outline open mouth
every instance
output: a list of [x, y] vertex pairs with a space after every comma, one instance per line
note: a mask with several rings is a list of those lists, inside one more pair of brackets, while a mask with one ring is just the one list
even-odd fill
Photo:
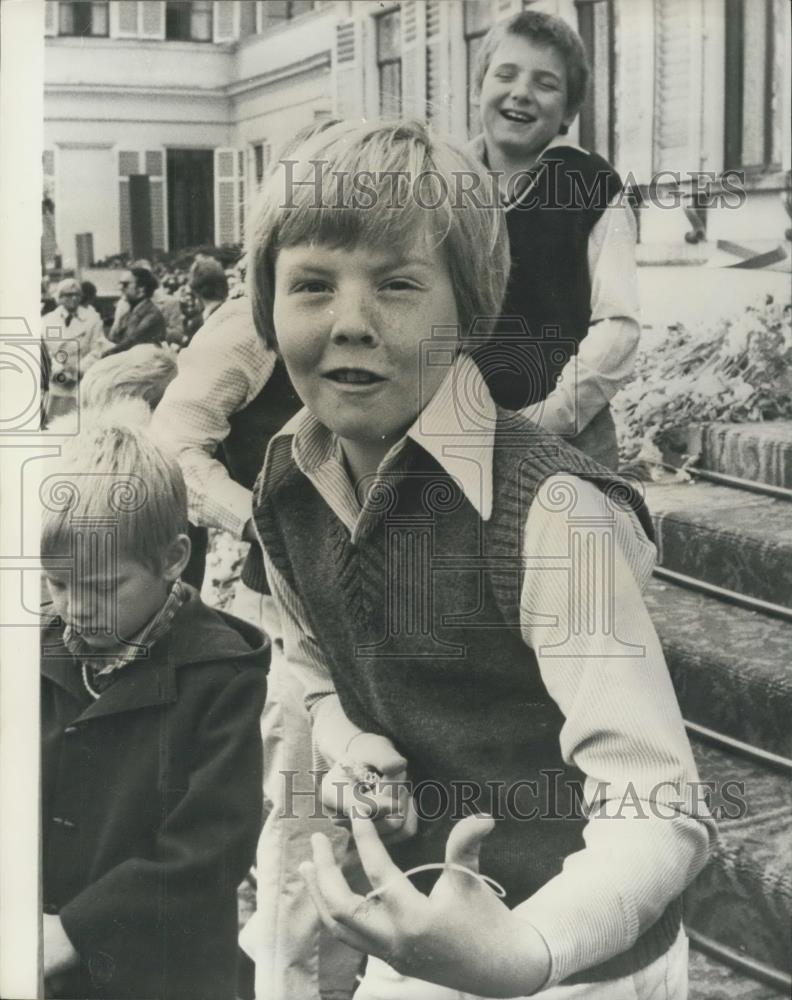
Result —
[[517, 111], [510, 109], [501, 110], [500, 114], [507, 120], [513, 122], [521, 124], [530, 124], [535, 123], [537, 119], [533, 116], [527, 113]]
[[325, 373], [324, 378], [342, 385], [363, 386], [371, 385], [385, 381], [382, 377], [368, 370], [355, 368], [338, 368]]

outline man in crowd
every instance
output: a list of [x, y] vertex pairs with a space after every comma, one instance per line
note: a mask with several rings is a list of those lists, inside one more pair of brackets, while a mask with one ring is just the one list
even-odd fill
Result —
[[50, 391], [47, 417], [48, 421], [66, 414], [75, 409], [77, 384], [88, 369], [110, 346], [104, 336], [102, 320], [96, 311], [81, 304], [81, 291], [79, 283], [73, 278], [66, 278], [59, 283], [56, 291], [57, 307], [42, 318], [43, 340], [48, 348], [51, 365]]
[[120, 284], [122, 297], [129, 304], [129, 310], [118, 319], [109, 334], [115, 345], [106, 353], [111, 354], [126, 350], [139, 343], [163, 343], [166, 335], [166, 325], [163, 315], [152, 301], [152, 297], [158, 286], [157, 280], [150, 270], [140, 267], [134, 267], [122, 274]]

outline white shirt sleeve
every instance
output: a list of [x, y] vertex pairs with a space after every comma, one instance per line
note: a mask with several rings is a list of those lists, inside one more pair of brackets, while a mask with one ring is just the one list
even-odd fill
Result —
[[251, 491], [232, 479], [223, 465], [215, 456], [218, 447], [230, 433], [230, 417], [254, 399], [266, 384], [275, 366], [276, 355], [265, 346], [255, 329], [248, 299], [228, 300], [194, 336], [189, 346], [178, 354], [178, 375], [168, 387], [153, 417], [152, 432], [177, 455], [186, 480], [191, 520], [198, 525], [222, 528], [240, 537], [251, 514]]
[[[567, 857], [561, 872], [515, 910], [543, 935], [551, 955], [549, 986], [628, 948], [685, 888], [706, 863], [713, 827], [706, 809], [696, 799], [696, 768], [661, 647], [641, 595], [654, 567], [655, 551], [631, 510], [614, 510], [598, 488], [573, 476], [557, 475], [545, 481], [528, 513], [523, 555], [535, 569], [526, 571], [522, 594], [521, 624], [524, 640], [535, 652], [544, 684], [565, 717], [560, 737], [563, 760], [586, 774], [584, 794], [590, 810], [584, 833], [585, 848]], [[571, 517], [584, 519], [586, 543], [571, 549], [569, 538], [575, 522]], [[560, 497], [573, 497], [574, 507], [561, 509]], [[554, 624], [546, 624], [548, 611], [553, 613]]]
[[303, 686], [305, 706], [311, 716], [313, 741], [323, 763], [331, 765], [344, 756], [351, 739], [363, 731], [347, 718], [342, 708], [326, 661], [320, 645], [309, 629], [307, 614], [302, 601], [274, 566], [262, 545], [267, 580], [280, 616], [285, 656], [291, 669]]
[[561, 381], [545, 401], [529, 408], [525, 413], [547, 430], [561, 434], [578, 434], [632, 376], [640, 336], [639, 303], [636, 257], [636, 226], [632, 210], [620, 195], [604, 212], [590, 233], [588, 244], [588, 264], [591, 286], [591, 318], [588, 333], [581, 343], [577, 355], [568, 361], [561, 374]]

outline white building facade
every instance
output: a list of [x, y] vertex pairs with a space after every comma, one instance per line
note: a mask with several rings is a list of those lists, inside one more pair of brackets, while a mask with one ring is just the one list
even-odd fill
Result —
[[[462, 140], [476, 131], [476, 108], [468, 95], [479, 42], [493, 22], [525, 7], [559, 13], [581, 32], [593, 64], [593, 87], [570, 137], [608, 157], [648, 197], [640, 214], [641, 261], [664, 266], [701, 261], [716, 250], [741, 258], [790, 248], [790, 5], [787, 0], [411, 0], [402, 1], [220, 0], [98, 0], [75, 2], [46, 3], [44, 190], [55, 204], [56, 239], [66, 268], [77, 265], [76, 236], [91, 232], [96, 260], [122, 252], [136, 257], [203, 244], [234, 244], [243, 240], [245, 214], [275, 150], [302, 126], [327, 115], [372, 117], [399, 113], [424, 118]], [[738, 171], [743, 181], [721, 182], [725, 171]]]

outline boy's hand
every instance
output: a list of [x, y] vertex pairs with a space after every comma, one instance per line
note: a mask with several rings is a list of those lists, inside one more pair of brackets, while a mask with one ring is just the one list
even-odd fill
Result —
[[44, 976], [46, 978], [65, 971], [79, 963], [80, 959], [65, 931], [58, 915], [46, 914], [43, 917], [43, 942]]
[[[421, 894], [391, 861], [370, 820], [353, 818], [352, 827], [362, 865], [374, 889], [383, 889], [382, 894], [369, 900], [352, 892], [335, 860], [328, 840], [321, 834], [313, 835], [313, 860], [300, 866], [322, 921], [337, 938], [360, 951], [380, 957], [400, 973], [479, 996], [502, 997], [529, 996], [543, 985], [550, 971], [550, 958], [543, 940], [532, 925], [518, 919], [490, 889], [468, 873], [445, 869], [428, 897]], [[447, 842], [446, 862], [462, 865], [477, 873], [481, 841], [495, 825], [491, 817], [468, 817], [455, 826]]]
[[395, 749], [387, 738], [371, 733], [361, 733], [351, 741], [347, 757], [335, 763], [324, 777], [322, 784], [322, 803], [337, 825], [349, 826], [351, 817], [368, 817], [373, 821], [381, 837], [388, 842], [396, 842], [413, 836], [417, 829], [417, 818], [407, 781], [407, 762]]

